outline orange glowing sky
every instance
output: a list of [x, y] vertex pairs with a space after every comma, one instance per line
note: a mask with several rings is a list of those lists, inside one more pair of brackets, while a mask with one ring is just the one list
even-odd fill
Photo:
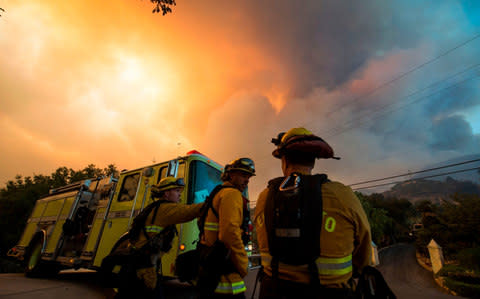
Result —
[[16, 174], [48, 173], [62, 164], [78, 169], [91, 162], [99, 166], [114, 163], [120, 168], [130, 168], [174, 157], [194, 148], [204, 149], [208, 154], [213, 151], [203, 139], [212, 110], [221, 105], [234, 93], [241, 93], [245, 90], [269, 96], [273, 109], [280, 110], [283, 102], [282, 93], [285, 88], [278, 82], [269, 82], [269, 78], [252, 78], [255, 72], [279, 72], [279, 67], [246, 36], [237, 36], [238, 43], [232, 44], [229, 38], [231, 28], [215, 25], [208, 15], [198, 16], [195, 5], [190, 6], [187, 1], [180, 3], [174, 13], [165, 17], [151, 13], [151, 4], [146, 1], [82, 1], [78, 2], [46, 1], [31, 3], [10, 0], [6, 5], [8, 15], [2, 17], [0, 43], [3, 50], [1, 76], [3, 89], [0, 128], [2, 135], [2, 183]]
[[[6, 12], [0, 18], [0, 135], [0, 181], [2, 185], [16, 175], [49, 174], [62, 165], [78, 170], [91, 163], [101, 168], [113, 162], [120, 169], [134, 168], [173, 158], [192, 149], [197, 149], [222, 164], [240, 156], [249, 156], [258, 161], [258, 176], [252, 180], [252, 192], [255, 197], [269, 178], [280, 174], [280, 166], [270, 155], [273, 146], [268, 142], [279, 132], [294, 126], [305, 125], [318, 133], [344, 123], [357, 111], [378, 103], [381, 99], [367, 99], [359, 106], [343, 109], [331, 120], [324, 116], [338, 104], [366, 93], [383, 82], [435, 55], [436, 44], [422, 38], [400, 46], [388, 45], [381, 53], [376, 49], [365, 54], [361, 62], [343, 63], [350, 56], [322, 41], [309, 52], [301, 53], [308, 31], [312, 31], [312, 41], [328, 34], [303, 21], [301, 16], [292, 16], [286, 0], [276, 9], [262, 11], [267, 5], [260, 7], [211, 1], [179, 0], [171, 15], [151, 14], [152, 4], [148, 1], [125, 0], [109, 1], [45, 1], [0, 1]], [[327, 160], [324, 167], [331, 170], [337, 179], [354, 181], [365, 178], [362, 162], [378, 158], [370, 157], [357, 161], [358, 149], [378, 153], [383, 159], [382, 165], [371, 166], [371, 173], [379, 176], [402, 171], [417, 162], [406, 165], [402, 158], [382, 155], [386, 150], [379, 148], [383, 141], [370, 134], [351, 134], [330, 142], [344, 159], [336, 164]], [[320, 73], [314, 82], [309, 60], [302, 60], [306, 53]], [[276, 28], [283, 21], [302, 25]], [[418, 161], [423, 161], [432, 154], [426, 152], [418, 156]], [[442, 152], [437, 155], [438, 160], [455, 155]], [[347, 29], [355, 30], [354, 19]], [[369, 42], [379, 40], [373, 34]], [[341, 69], [338, 76], [328, 76]], [[399, 87], [389, 92], [397, 95]], [[325, 9], [337, 10], [329, 4]]]

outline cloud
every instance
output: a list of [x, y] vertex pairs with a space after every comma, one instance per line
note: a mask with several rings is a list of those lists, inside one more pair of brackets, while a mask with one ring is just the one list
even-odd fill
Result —
[[455, 150], [459, 152], [468, 151], [480, 148], [480, 143], [478, 143], [478, 136], [476, 137], [472, 132], [472, 128], [468, 122], [463, 117], [458, 115], [454, 115], [443, 119], [437, 120], [433, 125], [431, 129], [432, 139], [430, 147], [435, 150]]
[[[459, 2], [417, 1], [386, 2], [372, 1], [305, 1], [300, 3], [284, 0], [269, 3], [250, 0], [235, 2], [208, 0], [178, 3], [173, 14], [163, 17], [151, 14], [150, 3], [136, 1], [107, 3], [92, 1], [70, 3], [44, 2], [15, 2], [1, 21], [0, 45], [2, 49], [0, 77], [0, 117], [4, 118], [2, 136], [12, 147], [2, 146], [3, 161], [10, 166], [0, 174], [2, 178], [60, 166], [79, 167], [95, 162], [98, 166], [114, 163], [121, 168], [134, 168], [175, 157], [194, 148], [223, 164], [239, 156], [251, 156], [258, 164], [258, 176], [251, 181], [253, 198], [270, 178], [281, 174], [278, 160], [271, 157], [271, 138], [292, 127], [305, 126], [326, 139], [343, 160], [337, 161], [318, 161], [316, 171], [329, 173], [332, 178], [346, 183], [397, 173], [423, 165], [478, 151], [478, 134], [468, 128], [477, 120], [479, 85], [475, 78], [479, 39], [461, 44], [476, 34], [478, 7], [466, 7]], [[457, 140], [453, 149], [447, 139]], [[454, 78], [449, 77], [470, 68]]]

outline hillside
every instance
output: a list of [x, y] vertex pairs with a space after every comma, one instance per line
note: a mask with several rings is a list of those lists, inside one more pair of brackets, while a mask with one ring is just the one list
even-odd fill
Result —
[[403, 198], [407, 199], [414, 203], [424, 200], [428, 200], [436, 204], [446, 200], [449, 200], [451, 196], [456, 193], [471, 194], [475, 194], [480, 195], [480, 185], [470, 181], [458, 181], [448, 176], [444, 181], [421, 179], [408, 181], [397, 184], [388, 191], [382, 193], [386, 198], [390, 197]]

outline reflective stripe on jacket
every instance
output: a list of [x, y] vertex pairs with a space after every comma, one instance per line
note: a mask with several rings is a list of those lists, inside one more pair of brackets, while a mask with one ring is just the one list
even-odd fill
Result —
[[[316, 261], [321, 284], [327, 287], [338, 287], [347, 283], [351, 277], [354, 270], [360, 270], [371, 262], [371, 235], [368, 220], [360, 202], [351, 189], [338, 182], [327, 182], [322, 185], [323, 208], [322, 229], [320, 239], [320, 256]], [[268, 187], [259, 195], [255, 211], [254, 221], [256, 228], [259, 247], [265, 272], [270, 276], [272, 275], [271, 264], [271, 258], [268, 245], [268, 240], [264, 214], [264, 210], [268, 192]], [[298, 266], [279, 263], [279, 278], [302, 283], [310, 283], [309, 271], [307, 265]]]
[[[224, 188], [217, 193], [212, 202], [213, 207], [219, 215], [219, 220], [211, 210], [208, 211], [204, 226], [204, 234], [202, 238], [201, 243], [211, 247], [217, 239], [221, 240], [231, 251], [230, 258], [236, 270], [236, 272], [221, 276], [220, 281], [215, 292], [221, 294], [237, 294], [246, 291], [245, 283], [242, 278], [246, 276], [248, 269], [248, 258], [242, 240], [242, 231], [241, 226], [243, 218], [243, 200], [241, 192], [237, 189], [233, 188]], [[232, 186], [233, 185], [225, 181], [224, 185]]]
[[159, 233], [165, 228], [161, 226], [151, 225], [149, 226], [145, 226], [145, 231], [148, 233]]
[[[318, 271], [319, 275], [335, 275], [340, 276], [352, 272], [352, 255], [349, 255], [345, 257], [336, 258], [332, 258], [320, 257], [316, 259], [316, 264]], [[278, 267], [289, 271], [295, 271], [304, 272], [308, 275], [308, 265], [297, 266], [287, 264], [280, 262]], [[272, 256], [268, 253], [262, 251], [261, 258], [262, 266], [266, 267], [270, 267]]]
[[[162, 203], [159, 207], [155, 218], [152, 223], [153, 212], [155, 209], [148, 216], [145, 223], [145, 227], [146, 231], [150, 237], [161, 232], [167, 226], [186, 222], [190, 221], [200, 216], [202, 208], [204, 203], [187, 205], [178, 203], [169, 203]], [[147, 239], [142, 231], [138, 239], [133, 246], [140, 248], [147, 243]]]

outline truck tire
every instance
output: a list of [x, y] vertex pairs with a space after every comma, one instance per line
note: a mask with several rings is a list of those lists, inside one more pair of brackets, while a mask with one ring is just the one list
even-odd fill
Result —
[[46, 262], [41, 259], [41, 254], [43, 243], [41, 238], [37, 238], [37, 240], [31, 243], [27, 250], [27, 253], [25, 257], [25, 275], [30, 278], [51, 277], [56, 275], [60, 270], [60, 266], [55, 264]]

